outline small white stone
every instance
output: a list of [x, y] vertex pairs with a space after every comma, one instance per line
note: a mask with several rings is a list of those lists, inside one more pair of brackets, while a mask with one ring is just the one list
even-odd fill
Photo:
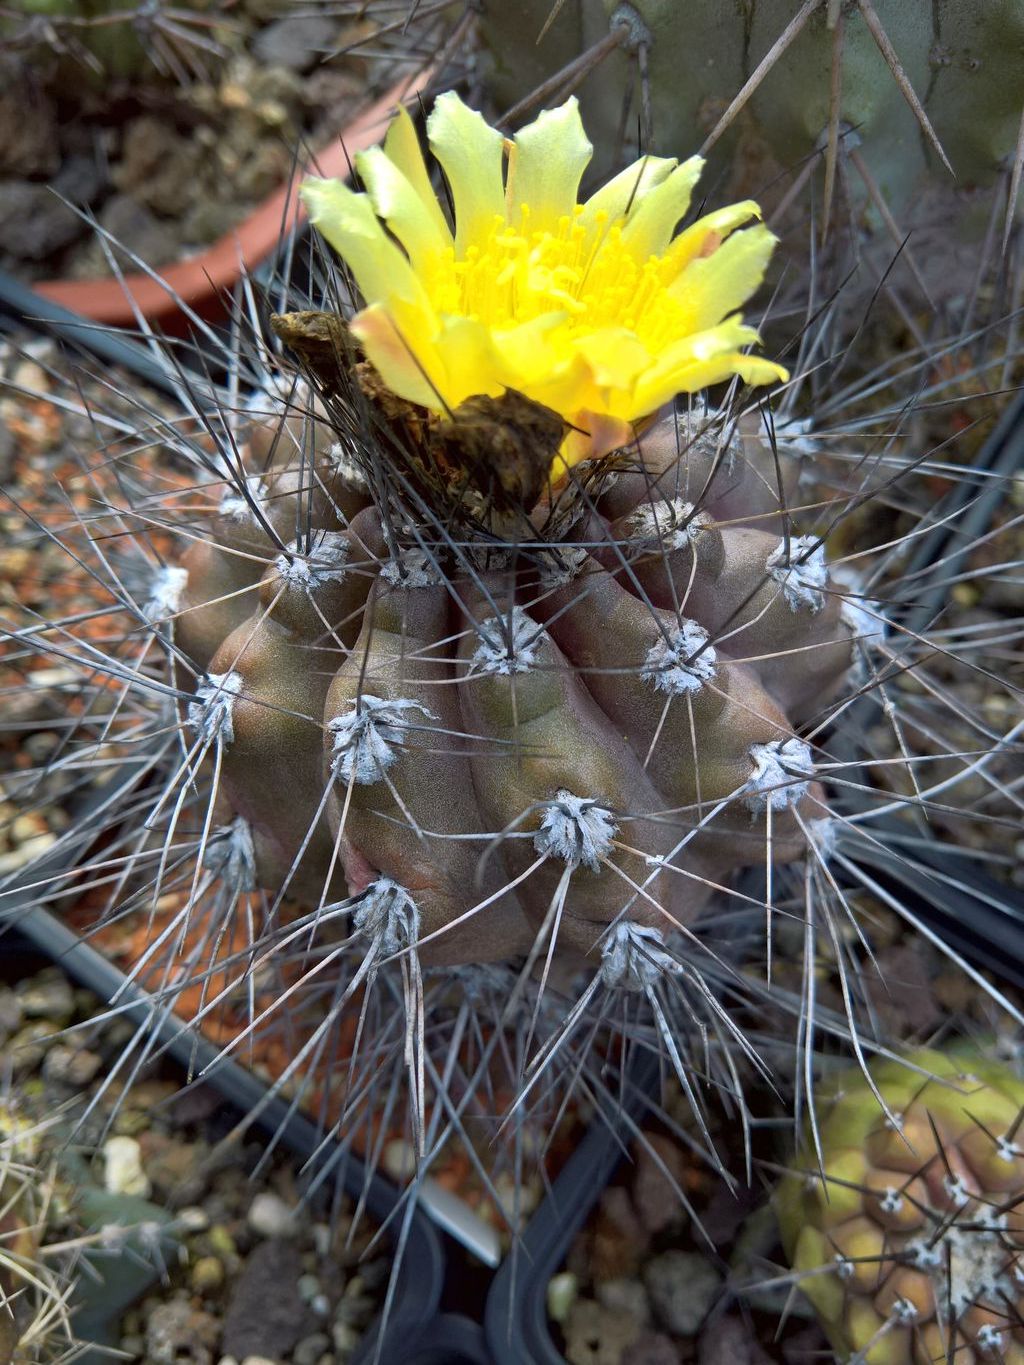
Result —
[[247, 1219], [250, 1228], [260, 1236], [268, 1239], [294, 1236], [297, 1230], [295, 1210], [276, 1194], [263, 1192], [255, 1196], [248, 1210]]
[[104, 1164], [104, 1187], [108, 1193], [145, 1197], [151, 1193], [151, 1184], [143, 1170], [141, 1146], [134, 1138], [127, 1136], [113, 1136], [107, 1140], [103, 1147]]
[[178, 1212], [175, 1219], [177, 1225], [185, 1234], [194, 1234], [207, 1230], [211, 1225], [209, 1216], [205, 1210], [198, 1206], [187, 1206]]

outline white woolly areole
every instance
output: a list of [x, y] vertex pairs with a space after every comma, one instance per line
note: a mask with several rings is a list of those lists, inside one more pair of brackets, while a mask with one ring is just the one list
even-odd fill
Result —
[[360, 492], [369, 492], [369, 485], [358, 459], [355, 447], [336, 442], [329, 447], [328, 457], [334, 465], [338, 475], [350, 488]]
[[354, 924], [357, 930], [373, 941], [377, 956], [390, 956], [416, 943], [419, 935], [419, 913], [417, 905], [407, 890], [391, 878], [380, 877], [367, 887], [353, 916]]
[[810, 419], [791, 417], [775, 423], [777, 447], [780, 453], [795, 456], [812, 456], [820, 453], [820, 443], [813, 435], [813, 423]]
[[539, 577], [541, 586], [546, 589], [552, 589], [566, 585], [577, 578], [590, 558], [587, 550], [580, 546], [553, 546], [545, 554], [541, 562]]
[[150, 622], [159, 621], [175, 614], [180, 608], [182, 599], [188, 580], [188, 570], [181, 567], [165, 566], [157, 570], [152, 579], [148, 598], [144, 607], [144, 614]]
[[351, 710], [345, 715], [332, 718], [327, 724], [332, 736], [333, 776], [346, 782], [369, 785], [379, 780], [398, 758], [398, 750], [404, 745], [410, 722], [402, 714], [415, 709], [428, 718], [433, 718], [433, 713], [413, 699], [383, 699], [367, 693], [351, 703]]
[[704, 684], [714, 678], [716, 671], [716, 651], [708, 642], [710, 637], [707, 631], [695, 621], [687, 619], [680, 622], [679, 628], [673, 632], [668, 640], [660, 639], [648, 650], [641, 676], [644, 681], [652, 684], [657, 689], [673, 695], [698, 692]]
[[537, 646], [547, 634], [528, 615], [523, 609], [517, 606], [513, 608], [511, 615], [490, 618], [475, 628], [481, 642], [471, 658], [471, 672], [506, 676], [526, 672], [534, 665]]
[[814, 772], [810, 746], [795, 737], [751, 746], [749, 753], [753, 770], [747, 784], [746, 804], [753, 813], [760, 814], [769, 807], [774, 811], [782, 811], [799, 802], [806, 794], [810, 780], [794, 779], [794, 773], [811, 777]]
[[935, 1284], [935, 1300], [944, 1318], [948, 1304], [954, 1319], [966, 1312], [977, 1302], [989, 1303], [1012, 1302], [1020, 1291], [1017, 1257], [1009, 1253], [1005, 1231], [1007, 1223], [1006, 1214], [996, 1214], [977, 1209], [968, 1214], [961, 1224], [955, 1218], [948, 1222], [942, 1235], [906, 1245], [902, 1252], [908, 1264], [930, 1276]]
[[645, 503], [634, 511], [626, 524], [629, 531], [629, 543], [654, 546], [666, 550], [676, 550], [693, 543], [710, 522], [710, 517], [705, 513], [697, 512], [693, 503], [678, 498], [670, 500], [666, 499]]
[[828, 861], [835, 851], [838, 842], [839, 822], [830, 815], [808, 820], [807, 826], [814, 846], [818, 856], [822, 861]]
[[679, 964], [664, 947], [662, 936], [657, 929], [623, 921], [615, 926], [607, 936], [603, 946], [600, 973], [603, 983], [609, 987], [637, 991], [649, 989], [664, 975], [680, 972]]
[[395, 587], [417, 588], [441, 585], [444, 580], [438, 566], [425, 551], [419, 548], [411, 548], [400, 551], [397, 556], [384, 563], [380, 570], [380, 577]]
[[884, 640], [888, 632], [888, 625], [880, 604], [863, 594], [863, 577], [848, 565], [840, 564], [833, 567], [830, 572], [832, 581], [850, 594], [842, 596], [841, 609], [841, 618], [855, 636], [860, 637], [863, 643], [876, 643]]
[[788, 544], [784, 537], [766, 559], [766, 569], [770, 577], [782, 588], [785, 599], [792, 611], [808, 610], [816, 614], [824, 605], [824, 589], [828, 582], [828, 571], [823, 544], [818, 544], [816, 536], [790, 537]]
[[233, 709], [235, 700], [242, 690], [243, 680], [239, 673], [233, 671], [222, 674], [209, 674], [196, 688], [196, 700], [189, 703], [188, 722], [205, 745], [218, 741], [225, 745], [230, 744], [234, 738], [233, 725]]
[[290, 586], [310, 591], [332, 581], [341, 581], [345, 576], [350, 543], [347, 537], [341, 532], [320, 532], [316, 543], [308, 555], [295, 553], [278, 555], [275, 561], [275, 568], [279, 577]]
[[[232, 486], [225, 490], [218, 508], [219, 517], [238, 523], [253, 520], [252, 503]], [[264, 496], [261, 476], [251, 475], [245, 479], [245, 484], [251, 496], [251, 500], [257, 503], [262, 502]]]
[[251, 827], [243, 817], [237, 815], [230, 824], [216, 831], [207, 845], [204, 861], [206, 866], [239, 893], [247, 893], [256, 890], [256, 859]]
[[533, 844], [539, 853], [559, 857], [574, 869], [582, 864], [592, 871], [598, 872], [601, 860], [608, 855], [617, 825], [610, 811], [594, 798], [579, 797], [566, 790], [560, 790], [546, 809]]

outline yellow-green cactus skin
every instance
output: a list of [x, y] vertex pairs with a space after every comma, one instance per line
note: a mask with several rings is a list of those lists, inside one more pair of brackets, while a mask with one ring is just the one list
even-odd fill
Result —
[[836, 1078], [826, 1099], [817, 1098], [821, 1167], [809, 1137], [792, 1173], [780, 1185], [776, 1204], [784, 1248], [803, 1294], [812, 1302], [840, 1360], [858, 1365], [914, 1365], [954, 1359], [959, 1365], [1024, 1365], [1024, 1143], [1017, 1141], [1024, 1114], [1024, 1083], [1004, 1064], [921, 1050], [906, 1059], [871, 1065], [872, 1079], [890, 1112], [884, 1113], [864, 1074], [855, 1067]]

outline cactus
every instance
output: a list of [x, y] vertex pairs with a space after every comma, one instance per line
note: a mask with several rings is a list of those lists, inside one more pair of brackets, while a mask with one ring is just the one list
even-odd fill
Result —
[[[39, 652], [74, 675], [66, 744], [5, 784], [8, 799], [32, 806], [38, 785], [89, 793], [27, 874], [33, 892], [90, 929], [185, 1027], [204, 1028], [227, 1056], [256, 1057], [281, 1090], [375, 1163], [395, 1130], [417, 1142], [420, 1178], [454, 1137], [465, 1142], [479, 1182], [515, 1227], [524, 1163], [545, 1151], [570, 1089], [614, 1112], [631, 1058], [655, 1051], [676, 1074], [714, 1146], [704, 1112], [709, 1096], [724, 1096], [744, 1123], [743, 1085], [766, 1064], [755, 1028], [794, 1015], [800, 1047], [865, 1028], [860, 890], [893, 898], [853, 856], [882, 843], [903, 811], [1009, 829], [1018, 801], [1005, 755], [1018, 731], [962, 702], [950, 678], [999, 675], [1001, 634], [888, 623], [921, 595], [921, 577], [905, 558], [935, 510], [935, 477], [957, 477], [945, 453], [930, 461], [920, 430], [956, 391], [928, 353], [830, 389], [829, 319], [808, 323], [792, 384], [768, 402], [733, 384], [705, 403], [698, 390], [735, 372], [762, 383], [780, 371], [746, 349], [754, 333], [733, 314], [709, 316], [715, 379], [672, 372], [687, 397], [647, 407], [628, 375], [599, 412], [579, 381], [571, 327], [514, 352], [523, 379], [453, 393], [485, 348], [423, 378], [400, 349], [371, 354], [379, 298], [351, 320], [337, 266], [316, 254], [313, 297], [281, 287], [274, 331], [240, 324], [230, 342], [208, 336], [232, 382], [212, 400], [203, 381], [167, 368], [191, 419], [140, 396], [136, 422], [105, 417], [113, 446], [85, 459], [90, 492], [72, 488], [41, 531], [102, 594], [101, 606], [41, 620], [34, 601], [10, 634], [32, 682]], [[729, 310], [747, 298], [772, 242], [759, 227], [726, 236], [755, 261]], [[564, 409], [526, 388], [551, 376], [533, 361], [542, 344], [568, 374]], [[842, 978], [842, 1005], [831, 1013], [817, 997], [819, 951]], [[376, 283], [403, 280], [400, 222], [386, 240], [396, 253]], [[718, 232], [695, 258], [698, 279], [723, 248]], [[497, 245], [518, 249], [507, 220]], [[655, 163], [664, 184], [684, 169]]]
[[134, 6], [114, 0], [15, 0], [15, 5], [0, 18], [0, 53], [21, 54], [23, 63], [32, 71], [66, 55], [70, 74], [98, 86], [101, 82], [138, 80], [143, 74], [158, 72], [183, 85], [200, 74], [210, 55], [222, 55], [222, 46], [210, 36], [218, 21], [218, 6], [193, 8], [167, 6], [159, 0]]
[[811, 1301], [841, 1360], [876, 1365], [916, 1365], [947, 1359], [1017, 1363], [1024, 1359], [1021, 1339], [1021, 1204], [1024, 1199], [1024, 1152], [1016, 1141], [1024, 1112], [1024, 1084], [1006, 1064], [919, 1050], [904, 1059], [871, 1064], [868, 1075], [853, 1067], [833, 1079], [830, 1098], [819, 1097], [817, 1132], [809, 1135], [802, 1170], [786, 1177], [777, 1193], [777, 1210], [785, 1248], [804, 1295]]

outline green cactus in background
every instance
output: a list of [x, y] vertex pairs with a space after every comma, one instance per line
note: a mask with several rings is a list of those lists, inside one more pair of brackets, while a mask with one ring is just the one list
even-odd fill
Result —
[[989, 183], [1000, 171], [1011, 175], [1009, 222], [1018, 187], [1024, 143], [1024, 5], [1018, 0], [974, 4], [959, 0], [907, 4], [899, 0], [754, 0], [733, 4], [663, 0], [567, 0], [516, 0], [506, 4], [485, 2], [480, 28], [492, 62], [488, 85], [499, 109], [528, 105], [539, 90], [549, 99], [576, 88], [606, 165], [635, 149], [638, 128], [642, 147], [655, 153], [709, 151], [734, 184], [761, 193], [783, 167], [807, 174], [822, 165], [827, 220], [841, 180], [852, 203], [868, 207], [876, 220], [894, 213], [905, 228], [915, 224], [916, 196]]
[[1021, 1310], [1024, 1305], [1024, 1149], [1018, 1140], [1024, 1113], [1024, 1082], [1005, 1064], [920, 1050], [901, 1061], [890, 1060], [870, 1065], [870, 1080], [854, 1066], [829, 1082], [827, 1097], [817, 1096], [817, 1133], [809, 1133], [798, 1171], [785, 1178], [776, 1195], [777, 1209], [785, 1249], [803, 1293], [812, 1302], [841, 1360], [876, 1365], [919, 1365], [946, 1359], [1019, 1365], [1024, 1359]]

